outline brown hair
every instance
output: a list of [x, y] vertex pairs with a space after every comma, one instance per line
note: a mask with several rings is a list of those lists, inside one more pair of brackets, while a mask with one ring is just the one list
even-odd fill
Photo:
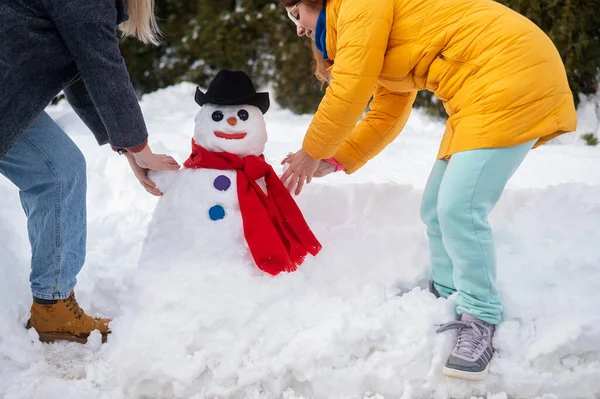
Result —
[[[324, 83], [329, 83], [331, 80], [331, 73], [327, 69], [333, 65], [333, 62], [329, 60], [324, 60], [322, 57], [322, 53], [317, 49], [315, 43], [311, 38], [311, 46], [313, 53], [314, 60], [313, 63], [314, 73], [318, 80]], [[319, 8], [315, 5], [321, 2], [324, 8], [325, 4], [325, 0], [302, 0], [301, 3], [303, 3], [314, 9], [318, 9]], [[279, 0], [279, 3], [282, 8], [291, 7], [295, 5], [300, 2], [298, 0]]]
[[127, 7], [130, 18], [119, 26], [120, 31], [126, 36], [133, 36], [135, 37], [144, 43], [158, 45], [159, 43], [160, 31], [157, 24], [154, 10], [155, 0], [127, 0]]

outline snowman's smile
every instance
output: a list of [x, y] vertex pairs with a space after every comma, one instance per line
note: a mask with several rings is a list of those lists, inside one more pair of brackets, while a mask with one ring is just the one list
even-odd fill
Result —
[[229, 140], [238, 140], [242, 139], [246, 137], [247, 133], [244, 132], [240, 133], [226, 133], [219, 131], [214, 131], [214, 135], [219, 138], [221, 138]]

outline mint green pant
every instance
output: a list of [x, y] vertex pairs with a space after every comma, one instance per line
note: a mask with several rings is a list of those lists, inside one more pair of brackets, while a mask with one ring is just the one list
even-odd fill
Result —
[[496, 204], [508, 181], [520, 165], [535, 143], [535, 141], [513, 147], [473, 150], [453, 154], [450, 160], [436, 160], [427, 183], [422, 200], [421, 217], [427, 228], [431, 255], [432, 277], [435, 287], [443, 297], [447, 297], [457, 291], [457, 314], [466, 313], [493, 324], [498, 324], [501, 320], [502, 306], [498, 296], [496, 281], [496, 259], [492, 231], [487, 219], [490, 212]]

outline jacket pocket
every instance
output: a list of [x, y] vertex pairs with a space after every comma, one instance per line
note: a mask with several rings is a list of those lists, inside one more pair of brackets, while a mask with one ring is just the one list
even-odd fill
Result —
[[426, 89], [433, 92], [441, 100], [446, 102], [453, 98], [457, 91], [464, 85], [466, 80], [480, 70], [480, 66], [453, 58], [443, 54], [439, 54], [435, 60], [431, 63], [427, 77], [426, 84]]

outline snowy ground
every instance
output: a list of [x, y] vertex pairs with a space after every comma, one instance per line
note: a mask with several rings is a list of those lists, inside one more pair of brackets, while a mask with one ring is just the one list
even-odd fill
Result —
[[[320, 255], [308, 259], [298, 272], [270, 279], [252, 272], [224, 273], [212, 264], [197, 265], [197, 273], [181, 265], [169, 265], [172, 272], [157, 281], [138, 270], [138, 259], [157, 200], [145, 192], [129, 172], [126, 161], [105, 147], [98, 147], [89, 132], [64, 102], [48, 110], [80, 146], [88, 161], [88, 257], [77, 288], [78, 299], [90, 313], [114, 317], [112, 337], [104, 346], [95, 335], [87, 345], [68, 343], [44, 345], [23, 328], [30, 305], [27, 233], [17, 191], [5, 178], [0, 178], [0, 300], [0, 398], [195, 398], [445, 398], [449, 397], [524, 398], [592, 398], [600, 396], [600, 226], [600, 148], [585, 147], [575, 133], [531, 153], [513, 179], [490, 219], [495, 229], [499, 262], [499, 282], [505, 306], [504, 321], [494, 338], [497, 351], [488, 380], [474, 384], [444, 378], [440, 371], [451, 347], [451, 335], [435, 335], [436, 326], [452, 318], [452, 300], [436, 299], [424, 289], [429, 268], [425, 229], [418, 217], [420, 198], [444, 125], [415, 110], [404, 133], [375, 160], [353, 176], [339, 174], [316, 181], [297, 199], [308, 221], [325, 248]], [[193, 100], [194, 85], [183, 84], [146, 96], [142, 102], [154, 151], [169, 153], [181, 162], [187, 158], [197, 106]], [[266, 115], [270, 138], [266, 152], [267, 160], [276, 166], [287, 152], [298, 149], [311, 116], [295, 116], [274, 106]], [[581, 134], [596, 128], [592, 107], [581, 107]]]

